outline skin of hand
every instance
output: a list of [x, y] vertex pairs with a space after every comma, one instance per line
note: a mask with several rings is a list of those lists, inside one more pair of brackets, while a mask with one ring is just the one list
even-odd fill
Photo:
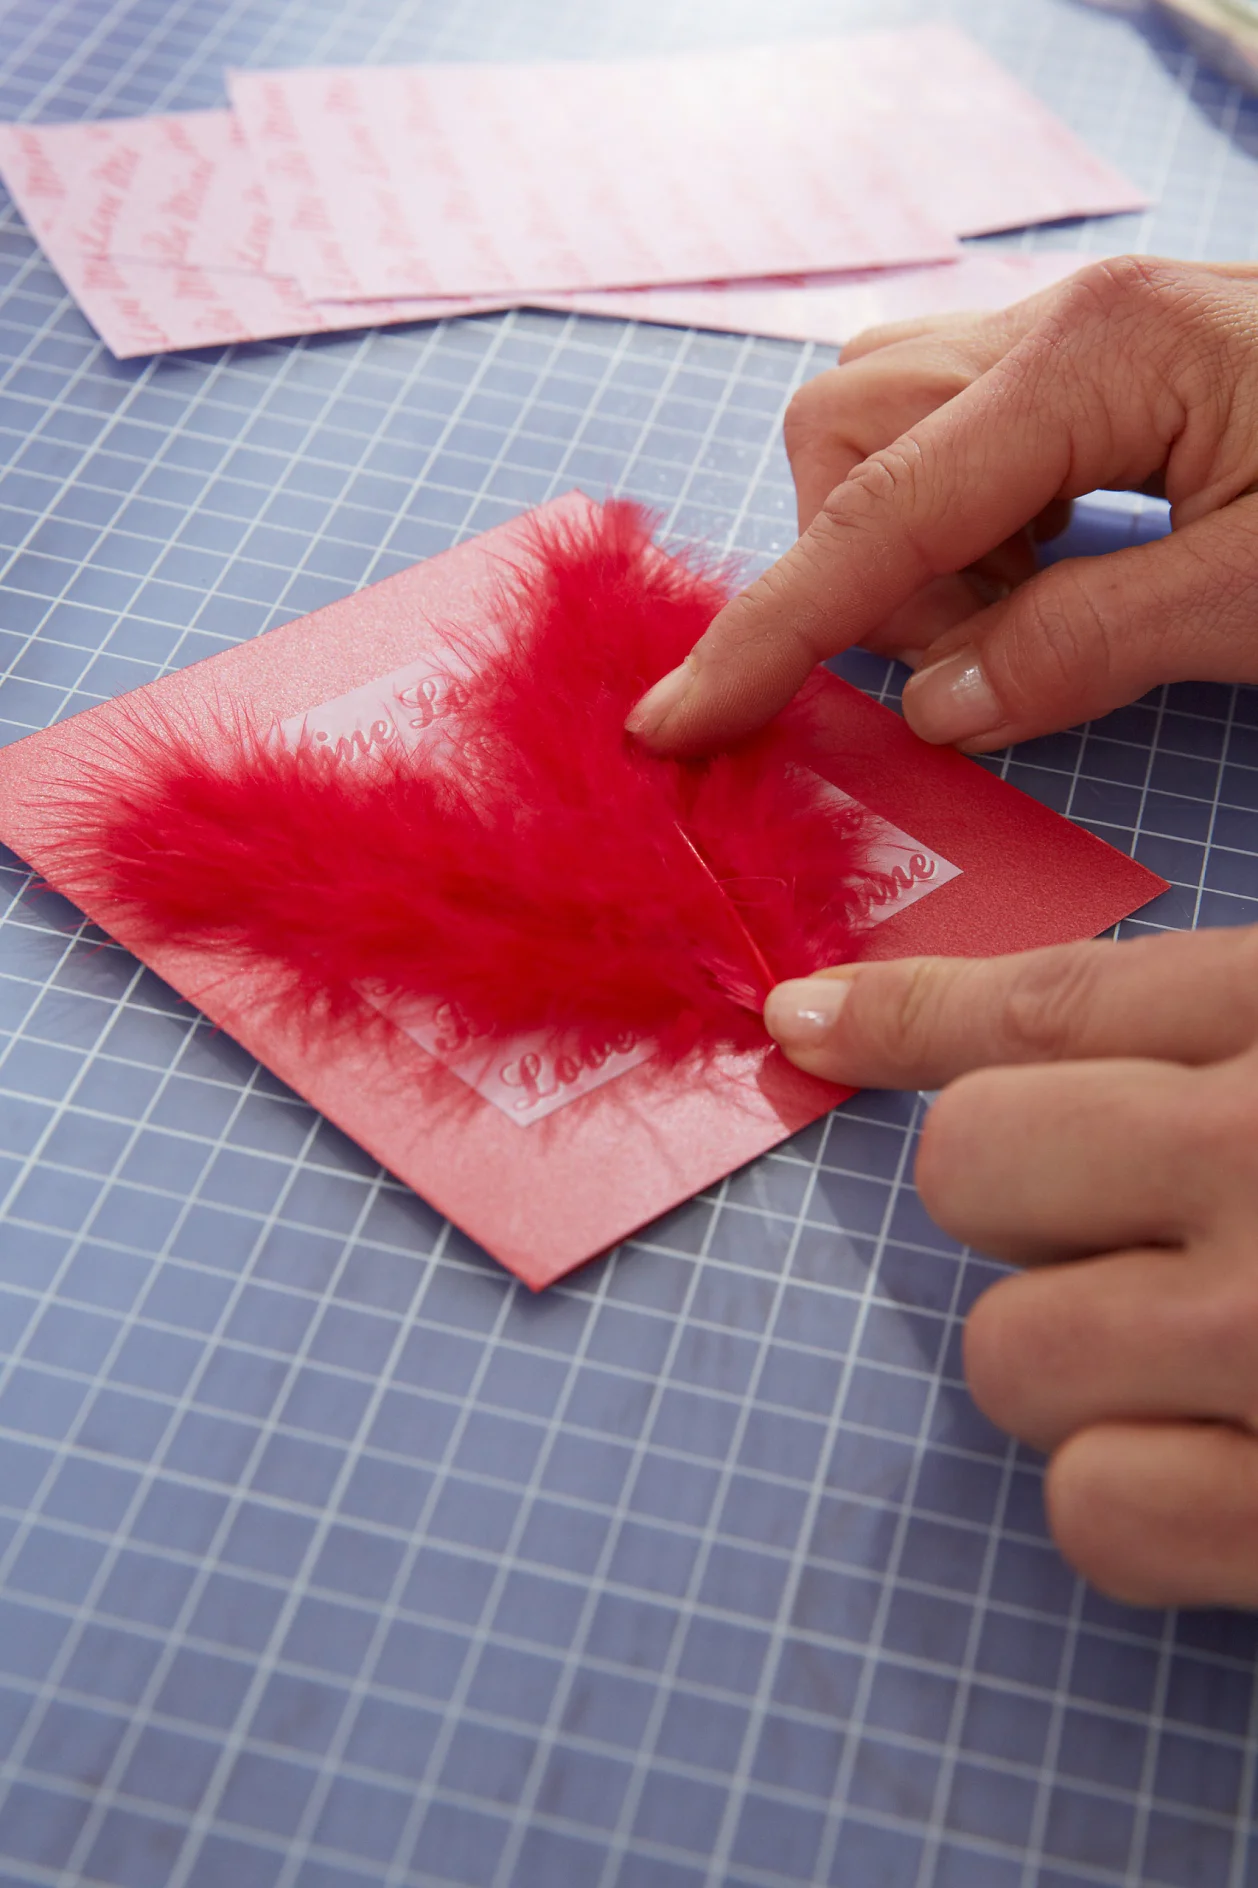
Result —
[[[1094, 265], [1059, 286], [998, 314], [874, 330], [844, 350], [840, 365], [802, 388], [788, 409], [786, 439], [799, 501], [801, 536], [791, 550], [719, 614], [688, 658], [645, 695], [628, 718], [629, 730], [657, 752], [704, 751], [750, 732], [780, 710], [817, 663], [855, 644], [906, 659], [916, 671], [903, 692], [904, 716], [923, 739], [983, 752], [1100, 715], [1163, 682], [1184, 679], [1258, 680], [1253, 604], [1258, 574], [1258, 265], [1192, 265], [1129, 257]], [[1173, 505], [1169, 539], [1034, 571], [1033, 540], [1062, 528], [1072, 499], [1100, 487], [1163, 491]]]
[[1045, 1492], [1051, 1528], [1064, 1555], [1101, 1590], [1130, 1604], [1258, 1606], [1258, 927], [1110, 943], [1070, 945], [992, 960], [920, 959], [845, 967], [779, 986], [765, 1008], [769, 1030], [800, 1068], [851, 1086], [943, 1088], [924, 1122], [916, 1178], [926, 1208], [952, 1237], [1025, 1269], [996, 1282], [972, 1308], [965, 1333], [966, 1372], [978, 1406], [1001, 1428], [1050, 1456]]
[[[904, 715], [922, 738], [984, 752], [1103, 713], [1178, 678], [1258, 681], [1258, 269], [1127, 259], [1101, 264], [1002, 314], [873, 331], [794, 399], [786, 428], [802, 533], [792, 550], [718, 616], [685, 663], [643, 697], [628, 728], [657, 752], [703, 751], [754, 730], [785, 704], [817, 663], [856, 643], [910, 662]], [[799, 1066], [844, 1084], [944, 1088], [925, 1124], [916, 1177], [927, 1208], [957, 1238], [1027, 1269], [987, 1291], [967, 1322], [966, 1369], [978, 1404], [1005, 1430], [1049, 1454], [1048, 1518], [1064, 1554], [1101, 1589], [1129, 1603], [1258, 1606], [1258, 931], [1236, 930], [1118, 945], [1080, 945], [993, 961], [923, 960], [849, 967], [778, 987], [765, 1010], [770, 1031]], [[1101, 486], [1165, 492], [1175, 528], [1167, 540], [1035, 572], [1033, 541], [1062, 527], [1073, 499]]]

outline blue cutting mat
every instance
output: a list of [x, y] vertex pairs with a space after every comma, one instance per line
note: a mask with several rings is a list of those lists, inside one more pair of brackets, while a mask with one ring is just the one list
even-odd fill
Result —
[[[1045, 1539], [1038, 1465], [976, 1417], [959, 1377], [960, 1320], [992, 1273], [932, 1228], [910, 1186], [917, 1100], [866, 1096], [539, 1301], [529, 1297], [449, 1227], [5, 858], [0, 961], [0, 1325], [11, 1362], [0, 1385], [0, 1880], [5, 1888], [438, 1888], [771, 1888], [1063, 1888], [1077, 1883], [1249, 1888], [1256, 1882], [1254, 1623], [1131, 1613], [1085, 1593]], [[0, 223], [4, 571], [0, 597], [0, 715], [8, 739], [339, 596], [574, 484], [650, 499], [673, 527], [766, 560], [789, 542], [793, 506], [778, 431], [789, 391], [827, 361], [822, 349], [530, 314], [117, 365], [104, 353], [11, 212]], [[1151, 217], [1039, 234], [1037, 243], [1254, 256], [1256, 108], [1197, 68], [1173, 33], [1059, 0], [773, 0], [353, 0], [22, 0], [3, 9], [0, 115], [63, 118], [220, 103], [223, 64], [628, 51], [952, 16], [1161, 198]], [[1258, 694], [1189, 687], [1019, 753], [1008, 775], [1176, 881], [1141, 924], [1235, 923], [1258, 917]], [[1107, 545], [1163, 528], [1158, 508], [1117, 500], [1080, 520], [1075, 542]]]

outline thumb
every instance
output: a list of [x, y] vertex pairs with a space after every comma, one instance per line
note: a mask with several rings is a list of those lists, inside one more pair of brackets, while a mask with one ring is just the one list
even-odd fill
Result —
[[1258, 498], [1248, 496], [1154, 543], [1097, 557], [1062, 562], [1041, 573], [1005, 599], [953, 628], [934, 645], [931, 663], [911, 677], [903, 693], [904, 715], [919, 737], [936, 744], [958, 744], [978, 754], [1101, 716], [1161, 683], [1186, 680], [1258, 681], [1258, 636], [1254, 635], [1253, 598], [1258, 578]]

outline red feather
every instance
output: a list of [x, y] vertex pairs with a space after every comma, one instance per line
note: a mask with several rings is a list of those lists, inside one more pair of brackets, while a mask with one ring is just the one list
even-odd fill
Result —
[[259, 731], [240, 730], [213, 755], [177, 728], [147, 724], [109, 755], [79, 795], [63, 852], [85, 894], [127, 912], [141, 938], [217, 944], [244, 959], [282, 965], [292, 999], [312, 1011], [366, 984], [393, 998], [448, 999], [477, 1034], [503, 1036], [544, 1027], [573, 1030], [590, 1045], [627, 1029], [679, 1054], [696, 1042], [742, 1042], [771, 982], [853, 956], [866, 869], [861, 817], [805, 769], [785, 764], [782, 751], [810, 714], [806, 693], [761, 737], [707, 761], [656, 760], [623, 734], [625, 713], [648, 685], [682, 659], [729, 595], [729, 583], [693, 560], [665, 556], [651, 543], [649, 519], [634, 505], [617, 501], [581, 523], [538, 531], [529, 563], [501, 597], [491, 638], [473, 649], [479, 678], [457, 720], [461, 761], [396, 746], [350, 763], [306, 745], [293, 752]]

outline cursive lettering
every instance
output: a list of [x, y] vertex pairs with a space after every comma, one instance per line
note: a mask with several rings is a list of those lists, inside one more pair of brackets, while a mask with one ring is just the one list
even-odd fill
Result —
[[17, 135], [18, 146], [27, 166], [25, 177], [26, 188], [32, 197], [60, 200], [66, 196], [64, 183], [55, 165], [49, 157], [37, 132], [19, 129]]
[[858, 894], [857, 907], [861, 915], [867, 916], [874, 909], [894, 902], [918, 884], [927, 883], [937, 875], [937, 861], [917, 851], [911, 855], [905, 863], [897, 863], [884, 872], [872, 874]]
[[314, 738], [316, 742], [326, 744], [320, 751], [327, 755], [335, 762], [366, 756], [374, 748], [386, 745], [396, 732], [391, 721], [383, 720], [373, 721], [367, 729], [357, 728], [347, 735], [339, 736], [333, 745], [331, 735], [325, 730], [316, 730]]
[[526, 1112], [541, 1103], [553, 1099], [566, 1089], [576, 1085], [586, 1074], [600, 1072], [614, 1055], [627, 1054], [637, 1046], [638, 1039], [632, 1031], [620, 1031], [600, 1044], [595, 1044], [576, 1052], [560, 1051], [552, 1056], [530, 1051], [502, 1067], [499, 1078], [505, 1087], [522, 1090], [512, 1106], [519, 1112]]
[[431, 725], [434, 720], [457, 712], [467, 705], [468, 695], [466, 688], [460, 683], [441, 673], [437, 672], [396, 691], [396, 698], [403, 708], [414, 713], [408, 724], [413, 730], [422, 731]]
[[487, 1031], [473, 1027], [460, 1007], [453, 1000], [443, 1000], [433, 1013], [433, 1022], [437, 1033], [433, 1047], [436, 1054], [443, 1056], [459, 1055]]

